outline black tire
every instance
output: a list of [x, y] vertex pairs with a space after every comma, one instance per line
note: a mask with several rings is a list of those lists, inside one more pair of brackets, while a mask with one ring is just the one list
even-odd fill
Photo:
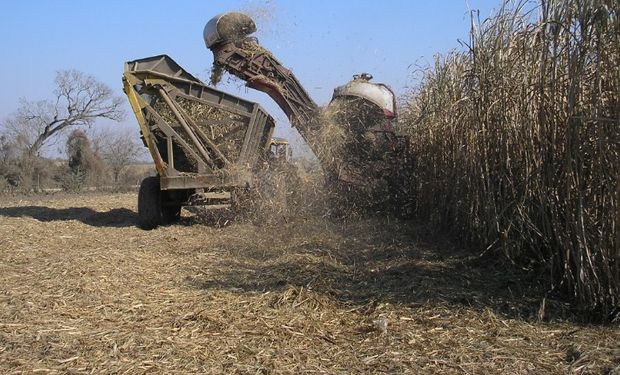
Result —
[[160, 181], [158, 177], [147, 177], [141, 182], [138, 198], [138, 226], [145, 230], [150, 230], [155, 228], [159, 225], [163, 223], [163, 219], [161, 201]]
[[162, 213], [163, 223], [166, 224], [170, 224], [175, 222], [179, 220], [182, 206], [180, 205], [175, 205], [173, 206], [163, 206], [162, 209]]

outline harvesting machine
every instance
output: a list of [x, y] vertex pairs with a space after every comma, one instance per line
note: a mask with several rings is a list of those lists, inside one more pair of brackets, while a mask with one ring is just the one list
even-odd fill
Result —
[[178, 218], [182, 206], [234, 204], [241, 192], [253, 187], [255, 171], [260, 168], [266, 154], [271, 146], [271, 139], [275, 126], [274, 119], [257, 104], [209, 87], [180, 67], [176, 62], [166, 55], [161, 55], [132, 61], [126, 63], [123, 79], [124, 89], [140, 127], [142, 138], [154, 161], [158, 176], [144, 179], [140, 187], [138, 202], [138, 225], [145, 229], [151, 229], [161, 224], [172, 222]]
[[320, 108], [312, 99], [292, 72], [283, 66], [270, 51], [261, 46], [256, 38], [251, 36], [256, 30], [256, 25], [250, 17], [242, 13], [232, 12], [215, 16], [205, 26], [203, 35], [206, 46], [212, 51], [214, 58], [211, 82], [217, 82], [224, 71], [244, 80], [249, 87], [266, 93], [277, 103], [317, 157], [336, 196], [350, 204], [375, 209], [385, 209], [386, 205], [403, 213], [408, 209], [404, 198], [407, 194], [401, 189], [406, 185], [403, 164], [407, 163], [408, 145], [407, 137], [397, 134], [394, 125], [397, 119], [396, 94], [385, 84], [371, 82], [372, 75], [364, 73], [353, 76], [353, 80], [335, 89], [332, 99], [326, 108]]
[[[271, 160], [289, 146], [287, 142], [273, 138], [274, 119], [257, 104], [223, 92], [205, 84], [184, 70], [168, 56], [160, 55], [125, 63], [124, 89], [140, 127], [142, 137], [155, 163], [158, 176], [146, 178], [141, 184], [138, 201], [139, 226], [150, 229], [178, 218], [183, 205], [228, 203], [234, 205], [241, 193], [252, 189], [257, 172], [263, 163]], [[207, 23], [203, 34], [206, 46], [213, 52], [214, 60], [211, 80], [215, 85], [225, 71], [245, 81], [248, 87], [267, 93], [281, 108], [317, 157], [325, 173], [329, 191], [349, 208], [355, 206], [377, 210], [395, 209], [402, 212], [407, 207], [402, 189], [407, 152], [407, 139], [397, 134], [394, 126], [397, 116], [395, 95], [387, 85], [371, 82], [372, 76], [366, 73], [355, 75], [351, 81], [335, 89], [331, 102], [324, 108], [319, 108], [291, 71], [286, 68], [251, 35], [256, 31], [256, 25], [250, 17], [241, 13], [232, 12], [216, 16]], [[269, 156], [269, 149], [276, 150], [274, 155]]]

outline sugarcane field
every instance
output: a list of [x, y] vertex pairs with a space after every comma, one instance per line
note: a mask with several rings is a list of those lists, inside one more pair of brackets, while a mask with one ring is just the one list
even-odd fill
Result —
[[8, 4], [0, 22], [6, 54], [0, 62], [4, 85], [0, 92], [0, 374], [620, 374], [620, 2], [608, 0], [450, 0], [442, 3], [347, 1], [327, 3], [248, 0], [138, 4], [128, 13], [127, 3], [68, 4], [31, 0]]

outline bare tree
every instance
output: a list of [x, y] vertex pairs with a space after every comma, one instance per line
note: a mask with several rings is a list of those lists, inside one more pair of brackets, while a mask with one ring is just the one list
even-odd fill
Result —
[[97, 118], [104, 118], [119, 121], [123, 119], [125, 114], [122, 108], [122, 99], [113, 95], [112, 90], [106, 85], [98, 81], [92, 76], [74, 70], [58, 71], [55, 81], [54, 99], [35, 102], [21, 100], [17, 111], [5, 121], [5, 131], [9, 137], [15, 141], [26, 155], [32, 157], [39, 156], [42, 147], [65, 129], [76, 126], [92, 125]]
[[121, 131], [119, 132], [108, 132], [100, 133], [95, 141], [95, 151], [101, 154], [104, 160], [110, 169], [115, 184], [120, 183], [120, 178], [130, 165], [138, 160], [144, 153], [144, 147], [136, 141], [134, 134], [128, 131]]
[[14, 159], [15, 159], [16, 155], [15, 144], [9, 140], [7, 136], [0, 134], [0, 164], [4, 164]]

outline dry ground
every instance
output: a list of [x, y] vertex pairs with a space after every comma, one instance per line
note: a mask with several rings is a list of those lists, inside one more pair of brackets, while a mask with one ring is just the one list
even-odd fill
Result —
[[310, 217], [293, 219], [278, 226], [243, 223], [217, 223], [186, 215], [179, 224], [146, 232], [135, 227], [135, 195], [54, 196], [0, 201], [0, 373], [373, 373], [620, 373], [620, 329], [616, 326], [588, 326], [557, 318], [568, 317], [563, 304], [547, 299], [543, 311], [536, 281], [484, 258], [477, 258], [449, 243], [425, 238], [423, 231], [408, 223], [374, 219], [345, 222]]

